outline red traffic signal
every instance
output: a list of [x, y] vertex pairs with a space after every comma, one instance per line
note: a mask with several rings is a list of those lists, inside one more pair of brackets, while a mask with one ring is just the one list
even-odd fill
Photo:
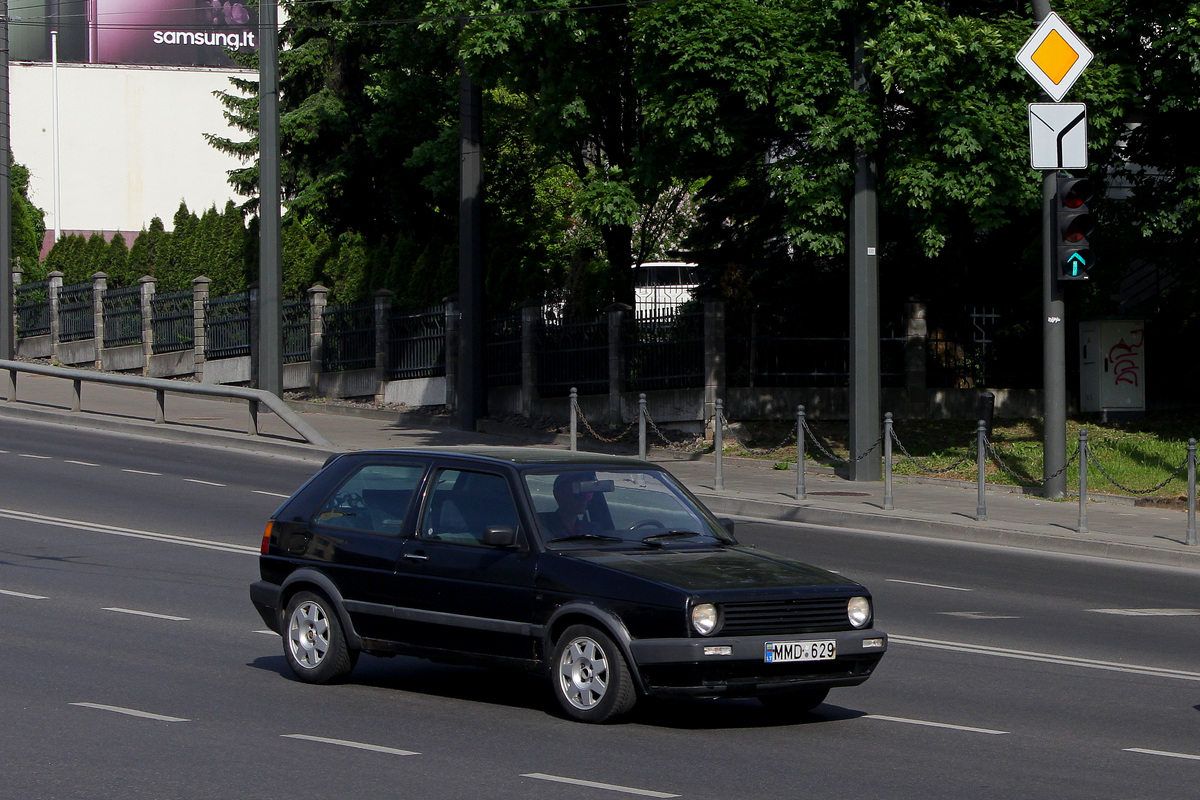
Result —
[[1077, 178], [1065, 173], [1059, 173], [1057, 178], [1056, 215], [1058, 237], [1056, 245], [1059, 280], [1089, 280], [1088, 271], [1095, 262], [1087, 237], [1091, 234], [1096, 224], [1087, 204], [1094, 196], [1093, 184], [1086, 179]]

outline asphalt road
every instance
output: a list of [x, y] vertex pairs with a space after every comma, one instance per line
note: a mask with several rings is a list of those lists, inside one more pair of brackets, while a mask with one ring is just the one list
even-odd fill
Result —
[[289, 678], [277, 636], [265, 632], [248, 599], [263, 522], [277, 503], [316, 469], [314, 464], [5, 421], [0, 423], [0, 690], [0, 798], [241, 798], [245, 797], [566, 798], [658, 797], [715, 798], [967, 797], [1150, 798], [1193, 796], [1200, 778], [1200, 587], [1193, 572], [855, 531], [739, 522], [738, 534], [746, 542], [841, 571], [867, 584], [876, 596], [878, 625], [893, 636], [891, 649], [873, 678], [861, 687], [836, 690], [817, 712], [795, 721], [773, 718], [755, 701], [644, 703], [629, 722], [587, 727], [561, 718], [543, 679], [399, 658], [363, 658], [347, 684], [314, 688]]

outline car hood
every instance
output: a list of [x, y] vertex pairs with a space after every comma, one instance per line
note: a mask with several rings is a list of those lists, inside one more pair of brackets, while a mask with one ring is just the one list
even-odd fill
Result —
[[749, 589], [777, 589], [801, 587], [859, 587], [856, 583], [822, 569], [761, 551], [737, 547], [724, 547], [699, 550], [677, 548], [617, 552], [596, 550], [569, 554], [569, 558], [580, 560], [653, 582], [676, 587], [689, 592]]

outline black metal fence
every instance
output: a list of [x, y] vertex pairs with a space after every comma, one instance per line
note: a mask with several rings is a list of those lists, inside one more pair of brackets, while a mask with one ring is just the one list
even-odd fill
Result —
[[60, 291], [59, 298], [60, 341], [67, 342], [92, 338], [94, 334], [95, 319], [93, 282], [63, 286]]
[[625, 334], [622, 339], [626, 385], [630, 391], [646, 391], [682, 388], [692, 388], [704, 385], [704, 316], [702, 311], [679, 313], [673, 310], [660, 309], [636, 313], [626, 321]]
[[608, 336], [607, 321], [603, 316], [592, 320], [573, 321], [545, 320], [539, 327], [536, 338], [538, 355], [536, 384], [539, 394], [544, 397], [567, 396], [573, 386], [582, 394], [602, 393], [608, 391]]
[[155, 294], [151, 299], [151, 309], [153, 337], [153, 353], [159, 354], [193, 349], [195, 326], [194, 303], [194, 294], [190, 289], [171, 293]]
[[322, 372], [335, 372], [371, 368], [375, 366], [375, 334], [374, 303], [368, 302], [344, 306], [327, 306], [323, 312], [324, 351]]
[[49, 280], [43, 280], [20, 285], [15, 288], [14, 312], [16, 317], [16, 335], [22, 338], [49, 334], [51, 330], [51, 317], [49, 299]]
[[425, 378], [445, 375], [445, 310], [443, 305], [420, 310], [393, 309], [389, 321], [389, 351], [390, 358], [387, 375], [390, 380]]
[[508, 315], [488, 320], [485, 331], [486, 369], [486, 379], [488, 387], [519, 386], [522, 382], [522, 318], [518, 315]]
[[310, 335], [311, 331], [310, 315], [311, 307], [309, 301], [302, 299], [288, 299], [282, 303], [282, 313], [283, 363], [288, 364], [305, 362], [310, 359], [311, 349]]
[[249, 298], [246, 292], [234, 295], [209, 299], [205, 305], [205, 335], [206, 339], [205, 358], [213, 360], [249, 355], [251, 351], [250, 334], [250, 307]]
[[133, 286], [106, 290], [102, 297], [103, 347], [118, 347], [142, 343], [141, 286]]

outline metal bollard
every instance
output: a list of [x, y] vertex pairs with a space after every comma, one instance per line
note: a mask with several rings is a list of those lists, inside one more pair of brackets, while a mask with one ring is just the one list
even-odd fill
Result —
[[886, 412], [884, 418], [883, 449], [884, 477], [884, 487], [883, 510], [894, 510], [892, 467], [893, 416], [892, 412]]
[[1078, 453], [1079, 457], [1079, 514], [1077, 533], [1088, 533], [1087, 510], [1087, 477], [1088, 437], [1086, 429], [1081, 428], [1079, 435]]
[[805, 444], [804, 433], [805, 411], [804, 405], [797, 405], [797, 482], [796, 499], [801, 500], [806, 499], [805, 468]]
[[981, 521], [987, 521], [985, 490], [986, 458], [986, 433], [987, 429], [985, 420], [979, 420], [977, 432], [977, 474], [978, 486], [977, 513], [976, 520]]
[[645, 393], [640, 393], [638, 401], [638, 417], [639, 439], [639, 458], [646, 461], [647, 455], [646, 420], [647, 416], [646, 411], [646, 397]]
[[570, 452], [577, 452], [577, 440], [578, 432], [577, 427], [578, 405], [578, 395], [577, 388], [572, 387], [570, 391]]
[[1196, 477], [1197, 443], [1196, 438], [1190, 438], [1188, 442], [1188, 523], [1186, 543], [1190, 545], [1197, 545], [1196, 506]]
[[714, 441], [715, 467], [715, 483], [714, 488], [718, 491], [723, 491], [723, 426], [722, 422], [723, 416], [723, 402], [718, 398], [715, 402]]

